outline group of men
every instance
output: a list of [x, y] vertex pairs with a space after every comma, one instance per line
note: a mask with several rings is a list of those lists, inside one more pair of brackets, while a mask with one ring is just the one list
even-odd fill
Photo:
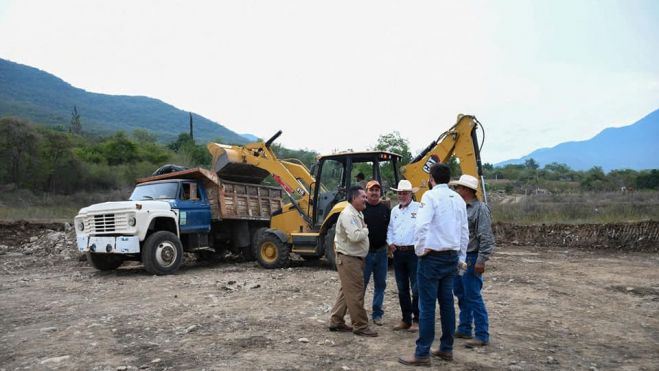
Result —
[[[368, 181], [365, 191], [362, 185], [354, 185], [348, 192], [349, 205], [342, 211], [337, 221], [335, 237], [336, 264], [340, 282], [339, 292], [330, 317], [329, 331], [351, 332], [361, 336], [379, 336], [369, 324], [368, 315], [364, 307], [365, 291], [372, 275], [375, 282], [372, 307], [372, 323], [383, 326], [383, 306], [389, 255], [392, 254], [402, 319], [392, 330], [418, 332], [415, 353], [398, 358], [401, 364], [416, 366], [429, 366], [431, 355], [447, 361], [453, 360], [453, 343], [455, 337], [468, 339], [466, 347], [483, 346], [489, 344], [488, 315], [481, 293], [485, 264], [494, 248], [489, 208], [476, 197], [479, 182], [474, 176], [462, 175], [458, 181], [450, 181], [450, 168], [444, 164], [435, 164], [430, 169], [428, 184], [430, 190], [423, 195], [421, 202], [414, 201], [412, 195], [417, 191], [408, 180], [401, 180], [396, 189], [399, 204], [391, 210], [379, 200], [383, 191], [376, 180]], [[442, 334], [439, 347], [431, 350], [435, 335], [435, 302], [439, 302]], [[459, 323], [456, 329], [453, 295], [458, 297]], [[346, 324], [344, 316], [350, 314], [352, 326]]]

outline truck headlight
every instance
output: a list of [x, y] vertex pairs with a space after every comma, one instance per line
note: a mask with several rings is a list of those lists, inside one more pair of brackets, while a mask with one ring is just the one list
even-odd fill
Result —
[[134, 227], [136, 224], [136, 218], [134, 216], [130, 216], [128, 219], [128, 222], [129, 226]]
[[77, 226], [80, 232], [84, 231], [84, 222], [81, 220], [80, 219], [77, 223]]

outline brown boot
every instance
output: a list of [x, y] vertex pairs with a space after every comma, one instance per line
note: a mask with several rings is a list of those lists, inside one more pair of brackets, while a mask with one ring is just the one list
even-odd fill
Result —
[[418, 332], [419, 330], [418, 324], [417, 322], [413, 322], [410, 327], [407, 331], [410, 332]]
[[448, 361], [453, 361], [453, 356], [452, 352], [443, 352], [438, 349], [436, 350], [432, 350], [431, 353], [432, 355], [437, 357], [443, 360]]
[[467, 348], [473, 348], [477, 347], [484, 346], [488, 345], [488, 342], [483, 341], [477, 338], [475, 338], [465, 342], [464, 346]]
[[395, 331], [403, 330], [407, 330], [410, 329], [412, 325], [403, 321], [402, 321], [392, 329]]
[[409, 356], [403, 356], [399, 357], [398, 362], [405, 365], [412, 366], [423, 366], [427, 367], [431, 366], [431, 364], [430, 357], [424, 358], [418, 358], [413, 354]]
[[353, 331], [353, 328], [352, 327], [347, 325], [344, 323], [340, 323], [338, 324], [329, 326], [329, 330], [333, 332], [349, 332]]
[[375, 331], [367, 327], [367, 328], [359, 330], [353, 330], [353, 332], [355, 335], [368, 337], [377, 337], [378, 335], [379, 334]]

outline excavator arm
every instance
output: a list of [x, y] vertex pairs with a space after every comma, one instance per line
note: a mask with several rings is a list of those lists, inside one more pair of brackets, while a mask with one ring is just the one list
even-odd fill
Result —
[[408, 164], [401, 168], [401, 175], [419, 189], [415, 194], [416, 199], [420, 200], [422, 196], [428, 189], [429, 168], [436, 163], [447, 163], [453, 155], [457, 158], [463, 174], [468, 174], [480, 179], [477, 197], [481, 200], [487, 202], [487, 198], [481, 164], [480, 149], [476, 132], [478, 127], [483, 127], [475, 117], [468, 115], [458, 115], [457, 123], [432, 142], [415, 158]]

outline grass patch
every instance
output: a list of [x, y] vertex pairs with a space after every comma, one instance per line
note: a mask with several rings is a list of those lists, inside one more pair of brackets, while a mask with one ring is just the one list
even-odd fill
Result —
[[649, 220], [659, 220], [659, 191], [643, 191], [628, 193], [604, 192], [594, 193], [522, 195], [499, 196], [491, 198], [490, 203], [494, 221], [522, 224], [561, 223], [576, 224], [597, 223], [634, 222]]

